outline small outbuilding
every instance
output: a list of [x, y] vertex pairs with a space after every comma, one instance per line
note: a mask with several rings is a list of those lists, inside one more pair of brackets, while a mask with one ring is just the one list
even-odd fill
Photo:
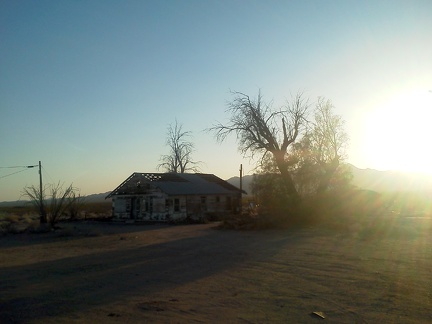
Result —
[[191, 173], [141, 173], [135, 172], [110, 193], [106, 198], [112, 198], [112, 215], [115, 220], [155, 221], [162, 222], [190, 220], [195, 221], [211, 218], [218, 218], [240, 212], [241, 196], [244, 191], [212, 174]]

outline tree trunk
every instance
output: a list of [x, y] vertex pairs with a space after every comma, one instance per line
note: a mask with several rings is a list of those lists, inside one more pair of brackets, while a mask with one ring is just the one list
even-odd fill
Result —
[[295, 186], [294, 182], [290, 173], [288, 170], [288, 167], [286, 162], [284, 159], [282, 154], [274, 154], [277, 166], [281, 174], [282, 179], [286, 190], [288, 195], [292, 198], [294, 203], [296, 204], [300, 202], [301, 198]]
[[322, 193], [328, 189], [331, 180], [339, 165], [339, 161], [340, 160], [336, 159], [329, 163], [324, 165], [323, 170], [324, 168], [324, 174], [320, 181], [319, 185], [317, 189], [317, 193]]

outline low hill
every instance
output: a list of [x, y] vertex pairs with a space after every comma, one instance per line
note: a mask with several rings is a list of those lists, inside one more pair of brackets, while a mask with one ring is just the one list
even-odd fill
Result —
[[[380, 192], [409, 191], [428, 192], [432, 192], [432, 175], [428, 175], [415, 173], [407, 173], [395, 171], [380, 171], [372, 169], [362, 169], [358, 168], [353, 165], [349, 165], [353, 176], [352, 184], [360, 188]], [[85, 196], [86, 202], [100, 202], [109, 201], [109, 199], [105, 200], [105, 197], [111, 192], [104, 192], [106, 193], [93, 194]], [[253, 175], [246, 175], [242, 177], [243, 189], [249, 194], [251, 194], [251, 184], [253, 179]], [[0, 207], [6, 207], [23, 206], [30, 202], [22, 199], [17, 201], [0, 202]], [[240, 178], [236, 176], [225, 180], [229, 183], [239, 188], [240, 186]]]
[[[106, 193], [93, 194], [85, 196], [83, 196], [85, 200], [85, 202], [90, 203], [107, 202], [112, 200], [110, 198], [105, 200], [105, 197], [111, 192], [104, 192]], [[30, 201], [26, 200], [19, 200], [15, 201], [10, 201], [0, 202], [0, 207], [19, 207], [27, 205], [31, 204], [30, 203]]]
[[353, 184], [360, 188], [382, 192], [407, 191], [414, 191], [423, 192], [428, 191], [432, 192], [432, 175], [394, 171], [380, 171], [372, 169], [361, 169], [354, 166], [350, 165], [353, 176]]
[[88, 202], [98, 202], [111, 201], [111, 198], [107, 199], [105, 199], [110, 193], [110, 191], [108, 191], [108, 192], [96, 194], [93, 194], [85, 196], [85, 201]]
[[[246, 175], [242, 177], [242, 189], [248, 193], [246, 194], [251, 194], [251, 184], [253, 179], [253, 175]], [[240, 188], [240, 178], [237, 176], [233, 177], [232, 177], [227, 180], [226, 181], [231, 184], [239, 188]]]
[[[358, 168], [353, 165], [349, 165], [353, 176], [352, 184], [360, 188], [380, 192], [409, 191], [428, 192], [432, 192], [432, 175], [428, 175], [416, 173], [410, 173], [394, 171], [380, 171], [372, 169], [362, 169]], [[243, 178], [243, 189], [249, 194], [251, 194], [251, 184], [253, 179], [253, 175], [245, 175]], [[238, 176], [227, 179], [227, 182], [237, 187], [240, 187], [240, 180]]]

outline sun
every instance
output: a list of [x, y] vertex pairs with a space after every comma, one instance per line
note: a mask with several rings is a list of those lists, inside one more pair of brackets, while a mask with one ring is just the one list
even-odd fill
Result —
[[427, 90], [417, 90], [396, 95], [392, 98], [372, 111], [367, 117], [366, 128], [365, 142], [368, 158], [373, 167], [382, 170], [397, 170], [407, 172], [427, 173], [432, 175], [432, 92]]

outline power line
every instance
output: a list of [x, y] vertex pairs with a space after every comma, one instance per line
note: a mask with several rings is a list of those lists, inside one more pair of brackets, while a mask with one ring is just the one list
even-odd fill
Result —
[[25, 169], [18, 171], [14, 172], [10, 174], [5, 175], [0, 177], [0, 179], [13, 175], [27, 170], [27, 166]]
[[43, 166], [41, 166], [42, 170], [43, 170], [44, 174], [48, 176], [52, 182], [53, 184], [55, 181], [53, 179]]
[[7, 168], [31, 168], [39, 166], [37, 165], [32, 165], [28, 166], [0, 166], [0, 168], [4, 169]]
[[12, 175], [25, 171], [30, 168], [33, 168], [39, 166], [37, 165], [29, 165], [27, 166], [0, 166], [1, 169], [8, 169], [19, 168], [23, 168], [23, 169], [6, 175], [0, 176], [0, 179], [5, 178]]

